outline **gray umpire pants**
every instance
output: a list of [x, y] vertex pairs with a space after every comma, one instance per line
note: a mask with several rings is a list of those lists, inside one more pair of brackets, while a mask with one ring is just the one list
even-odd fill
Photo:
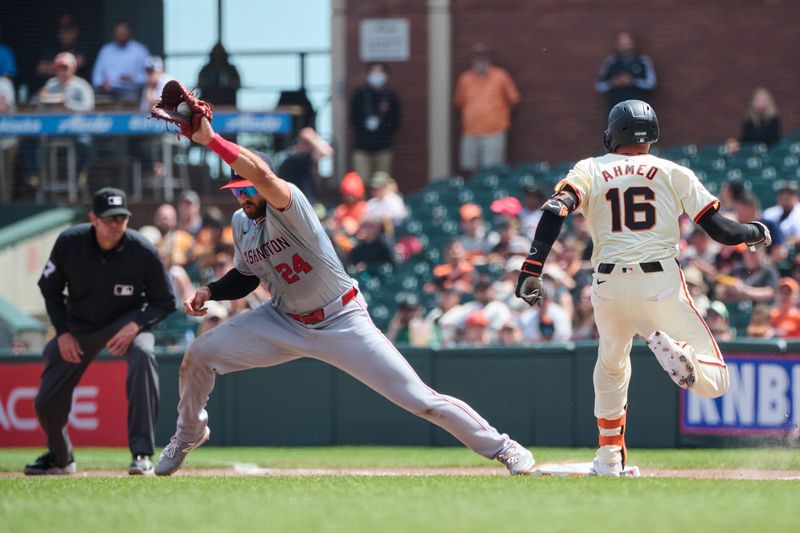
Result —
[[[48, 342], [44, 349], [45, 367], [42, 374], [40, 388], [35, 400], [35, 408], [40, 423], [47, 436], [47, 447], [61, 467], [68, 464], [73, 456], [73, 449], [68, 435], [67, 426], [72, 400], [72, 394], [89, 365], [109, 340], [137, 314], [131, 313], [98, 330], [72, 332], [84, 352], [79, 364], [67, 362], [61, 356], [56, 337]], [[159, 388], [158, 369], [154, 351], [155, 340], [152, 332], [144, 331], [138, 334], [124, 356], [128, 362], [126, 385], [128, 404], [128, 433], [129, 447], [132, 454], [154, 455], [154, 433], [159, 401]]]

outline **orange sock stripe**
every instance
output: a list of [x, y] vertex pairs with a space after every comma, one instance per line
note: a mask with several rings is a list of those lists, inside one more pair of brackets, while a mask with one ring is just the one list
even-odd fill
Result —
[[624, 438], [624, 434], [619, 434], [621, 435], [607, 436], [599, 435], [599, 446], [605, 446], [610, 445], [623, 447], [623, 449], [625, 445]]
[[598, 427], [604, 429], [612, 429], [620, 427], [625, 425], [626, 421], [626, 415], [624, 415], [618, 419], [610, 420], [612, 419], [598, 418], [597, 421]]

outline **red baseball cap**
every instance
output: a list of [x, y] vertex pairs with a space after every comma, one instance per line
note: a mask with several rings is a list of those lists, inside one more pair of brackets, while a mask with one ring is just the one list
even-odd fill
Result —
[[494, 213], [509, 217], [515, 217], [520, 214], [522, 207], [521, 202], [516, 198], [511, 196], [502, 198], [493, 201], [490, 207]]

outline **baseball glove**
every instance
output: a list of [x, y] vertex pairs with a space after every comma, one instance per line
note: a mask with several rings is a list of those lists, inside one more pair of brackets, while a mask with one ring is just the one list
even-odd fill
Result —
[[165, 86], [162, 92], [160, 101], [150, 110], [151, 117], [178, 125], [180, 129], [180, 133], [191, 139], [198, 128], [202, 117], [208, 118], [209, 122], [212, 118], [212, 105], [198, 98], [182, 84], [176, 80], [170, 80]]

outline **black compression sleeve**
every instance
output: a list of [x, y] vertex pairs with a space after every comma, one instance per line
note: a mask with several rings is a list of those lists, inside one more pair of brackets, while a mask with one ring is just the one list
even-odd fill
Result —
[[549, 211], [543, 211], [542, 216], [537, 226], [534, 237], [534, 240], [551, 246], [557, 239], [561, 231], [564, 219]]
[[540, 276], [545, 262], [552, 245], [559, 236], [563, 222], [563, 218], [549, 211], [543, 211], [542, 216], [537, 226], [531, 247], [530, 252], [521, 269], [523, 273], [530, 275]]
[[746, 242], [756, 242], [759, 238], [759, 231], [753, 224], [743, 224], [727, 218], [715, 210], [710, 210], [701, 217], [697, 222], [708, 234], [711, 238], [720, 243], [726, 245], [734, 245]]
[[208, 284], [212, 300], [234, 300], [242, 298], [256, 289], [261, 280], [256, 276], [249, 276], [241, 273], [235, 268], [233, 268], [217, 281]]

